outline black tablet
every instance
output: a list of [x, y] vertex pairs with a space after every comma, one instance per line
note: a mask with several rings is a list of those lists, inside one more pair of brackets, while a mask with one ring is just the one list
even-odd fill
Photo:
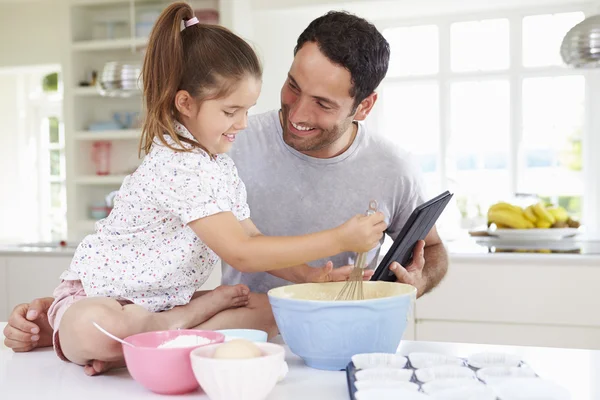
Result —
[[385, 281], [392, 282], [396, 281], [396, 276], [388, 267], [394, 260], [401, 264], [399, 265], [406, 266], [410, 264], [414, 247], [419, 240], [424, 240], [427, 235], [434, 225], [453, 195], [448, 190], [434, 198], [416, 207], [399, 234], [397, 238], [376, 269], [370, 281]]

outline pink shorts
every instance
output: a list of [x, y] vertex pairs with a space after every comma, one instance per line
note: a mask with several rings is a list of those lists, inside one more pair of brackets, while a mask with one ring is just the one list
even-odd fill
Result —
[[53, 346], [55, 351], [59, 358], [65, 361], [69, 361], [64, 355], [60, 347], [59, 334], [58, 336], [60, 322], [65, 312], [71, 305], [80, 300], [87, 297], [80, 280], [63, 280], [55, 290], [53, 294], [54, 300], [48, 311], [48, 320], [50, 325], [53, 329]]

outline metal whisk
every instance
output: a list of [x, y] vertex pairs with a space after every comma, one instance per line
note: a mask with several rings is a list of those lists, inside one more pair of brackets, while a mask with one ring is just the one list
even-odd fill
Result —
[[[344, 285], [342, 289], [336, 297], [335, 300], [364, 300], [363, 281], [364, 271], [367, 265], [367, 252], [357, 254], [357, 256], [354, 268], [351, 272], [349, 278]], [[369, 201], [369, 207], [365, 215], [371, 215], [377, 211], [378, 203], [374, 200]]]

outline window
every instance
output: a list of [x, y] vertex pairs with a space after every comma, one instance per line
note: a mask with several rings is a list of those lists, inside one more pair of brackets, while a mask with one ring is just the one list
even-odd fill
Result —
[[447, 188], [455, 192], [455, 219], [445, 220], [449, 231], [459, 226], [471, 228], [484, 222], [488, 205], [503, 199], [509, 200], [518, 193], [534, 194], [546, 200], [565, 206], [574, 214], [581, 215], [585, 201], [597, 195], [585, 190], [582, 151], [585, 147], [585, 126], [589, 87], [583, 70], [564, 68], [559, 54], [560, 44], [565, 33], [584, 18], [584, 12], [570, 12], [527, 14], [514, 13], [491, 18], [448, 19], [426, 25], [391, 26], [382, 31], [390, 43], [392, 55], [388, 74], [379, 89], [381, 103], [376, 115], [378, 127], [395, 142], [415, 155], [420, 162], [430, 197]]
[[62, 85], [58, 66], [33, 66], [0, 70], [0, 86], [4, 89], [0, 95], [0, 116], [3, 123], [0, 129], [0, 169], [11, 172], [3, 175], [3, 189], [0, 193], [0, 219], [6, 229], [0, 229], [0, 242], [17, 243], [57, 240], [66, 239], [66, 184], [64, 131], [62, 121]]

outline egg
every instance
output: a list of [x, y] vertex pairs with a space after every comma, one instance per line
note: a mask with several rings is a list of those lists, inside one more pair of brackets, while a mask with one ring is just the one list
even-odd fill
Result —
[[212, 358], [221, 359], [243, 359], [256, 358], [262, 356], [261, 349], [252, 342], [245, 339], [235, 339], [218, 346]]

